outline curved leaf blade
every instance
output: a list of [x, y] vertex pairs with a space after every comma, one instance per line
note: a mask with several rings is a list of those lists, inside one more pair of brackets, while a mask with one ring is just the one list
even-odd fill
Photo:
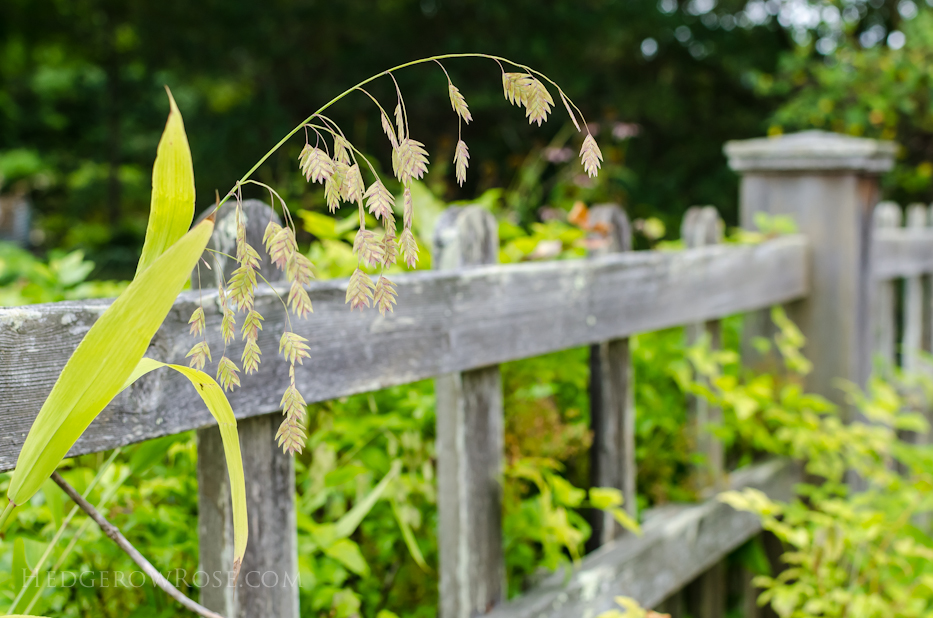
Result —
[[165, 318], [205, 248], [213, 230], [213, 218], [207, 218], [156, 259], [152, 266], [141, 273], [92, 326], [67, 363], [42, 407], [23, 445], [8, 491], [9, 500], [18, 506], [33, 496], [92, 421], [122, 389], [126, 380], [145, 353], [152, 338]]
[[221, 433], [231, 490], [231, 498], [233, 506], [234, 544], [234, 581], [237, 578], [247, 544], [248, 532], [248, 520], [245, 489], [245, 478], [239, 442], [236, 420], [230, 404], [219, 384], [207, 374], [202, 371], [185, 366], [164, 363], [148, 358], [142, 358], [123, 387], [125, 388], [147, 373], [162, 367], [174, 369], [189, 379], [217, 422]]
[[158, 148], [153, 170], [150, 214], [143, 249], [137, 268], [136, 277], [154, 263], [156, 259], [186, 233], [191, 225], [194, 215], [195, 189], [192, 159], [182, 117], [170, 90], [166, 89], [171, 109]]

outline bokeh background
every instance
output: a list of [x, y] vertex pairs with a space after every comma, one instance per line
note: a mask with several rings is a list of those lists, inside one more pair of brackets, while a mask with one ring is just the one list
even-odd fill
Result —
[[[501, 55], [539, 69], [561, 85], [584, 112], [606, 158], [598, 180], [587, 178], [577, 157], [581, 139], [559, 104], [540, 129], [503, 98], [499, 66], [487, 59], [448, 60], [444, 65], [469, 103], [474, 121], [462, 129], [472, 157], [467, 181], [458, 187], [451, 164], [458, 129], [441, 69], [430, 63], [398, 72], [414, 136], [432, 153], [429, 176], [412, 186], [421, 268], [429, 268], [433, 219], [452, 202], [480, 203], [497, 215], [502, 262], [586, 256], [585, 207], [608, 202], [624, 205], [634, 223], [636, 249], [676, 247], [682, 213], [692, 205], [715, 205], [730, 226], [735, 225], [738, 181], [722, 155], [723, 142], [812, 128], [900, 142], [896, 168], [883, 179], [884, 196], [904, 204], [933, 201], [933, 9], [923, 0], [51, 0], [0, 0], [0, 306], [117, 295], [133, 275], [147, 222], [152, 163], [168, 110], [164, 87], [169, 85], [183, 114], [194, 160], [199, 211], [211, 207], [280, 138], [325, 102], [355, 83], [389, 68], [431, 54], [473, 52]], [[427, 381], [309, 406], [308, 445], [296, 461], [302, 616], [334, 618], [434, 618], [438, 603], [434, 391]], [[591, 531], [579, 496], [590, 487], [589, 349], [581, 348], [503, 365], [505, 452], [503, 528], [510, 597], [583, 552]], [[196, 439], [191, 432], [131, 447], [108, 460], [101, 453], [72, 458], [63, 473], [80, 490], [98, 473], [105, 475], [93, 500], [163, 572], [198, 569]], [[639, 509], [697, 498], [686, 406], [692, 374], [683, 328], [632, 337]], [[309, 185], [298, 171], [299, 133], [261, 167], [255, 177], [276, 188], [290, 205], [301, 244], [321, 278], [347, 277], [357, 266], [352, 250], [356, 213], [328, 213], [319, 185]], [[181, 610], [153, 588], [52, 586], [35, 611], [70, 618], [169, 618]], [[12, 565], [35, 564], [61, 523], [65, 501], [56, 486], [46, 486], [4, 532], [23, 543], [0, 543], [0, 612], [17, 595]], [[373, 103], [359, 93], [344, 98], [329, 113], [354, 143], [386, 171], [390, 154]], [[103, 574], [132, 569], [129, 559], [92, 525], [80, 524], [61, 559], [62, 569]], [[342, 546], [341, 554], [325, 552], [322, 531], [361, 501], [400, 460], [404, 469]], [[763, 548], [750, 541], [729, 558], [758, 575], [769, 573]], [[723, 321], [723, 347], [738, 352], [742, 317]], [[369, 90], [392, 109], [394, 86], [382, 77]], [[730, 437], [730, 463], [750, 462], [755, 453]], [[730, 617], [740, 616], [741, 600], [729, 599]], [[269, 198], [247, 186], [244, 197]]]
[[[888, 186], [906, 200], [930, 198], [929, 63], [906, 59], [911, 52], [926, 59], [932, 51], [927, 6], [912, 1], [696, 0], [341, 0], [223, 0], [5, 0], [0, 6], [0, 193], [28, 194], [33, 205], [32, 248], [81, 250], [96, 263], [95, 277], [129, 277], [146, 226], [151, 163], [168, 107], [162, 85], [170, 85], [183, 112], [194, 155], [199, 207], [206, 207], [284, 134], [323, 102], [358, 81], [394, 65], [430, 54], [471, 51], [499, 54], [540, 69], [562, 85], [597, 127], [610, 162], [603, 181], [581, 193], [557, 180], [560, 163], [580, 147], [561, 109], [543, 128], [531, 127], [502, 99], [498, 68], [492, 61], [457, 60], [445, 64], [471, 106], [476, 121], [464, 131], [473, 156], [470, 179], [462, 189], [452, 182], [450, 166], [457, 131], [439, 67], [425, 65], [398, 73], [417, 139], [427, 143], [435, 172], [428, 185], [441, 200], [471, 199], [491, 188], [522, 188], [510, 201], [516, 223], [528, 225], [547, 207], [569, 210], [575, 198], [622, 203], [634, 218], [656, 217], [666, 224], [666, 236], [676, 237], [680, 214], [692, 204], [714, 204], [734, 223], [737, 185], [721, 153], [723, 141], [809, 127], [900, 139], [906, 149], [904, 163]], [[353, 140], [385, 163], [387, 155], [372, 104], [360, 93], [338, 104], [332, 114]], [[297, 138], [261, 168], [259, 176], [308, 209], [322, 202], [298, 176], [296, 158], [303, 141]], [[371, 88], [378, 97], [393, 96], [385, 78]], [[545, 163], [530, 165], [535, 154]]]

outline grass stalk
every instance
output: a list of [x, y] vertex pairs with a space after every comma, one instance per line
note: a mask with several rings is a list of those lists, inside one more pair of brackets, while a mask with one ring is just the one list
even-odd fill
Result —
[[0, 529], [2, 529], [9, 517], [15, 507], [12, 501], [8, 501], [7, 505], [0, 514]]

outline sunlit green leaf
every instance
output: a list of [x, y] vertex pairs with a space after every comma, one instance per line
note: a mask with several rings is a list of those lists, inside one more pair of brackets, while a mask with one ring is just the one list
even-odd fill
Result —
[[166, 87], [170, 105], [170, 113], [159, 145], [153, 170], [150, 214], [143, 249], [137, 268], [136, 277], [156, 261], [155, 260], [187, 232], [193, 219], [195, 195], [194, 175], [190, 150], [181, 114], [170, 92]]
[[362, 576], [366, 576], [369, 572], [369, 568], [357, 544], [349, 539], [340, 539], [327, 547], [323, 548], [323, 552], [328, 556], [338, 561], [355, 574]]
[[144, 354], [151, 339], [165, 318], [209, 240], [214, 227], [212, 219], [206, 219], [179, 240], [134, 280], [94, 324], [67, 363], [42, 407], [25, 441], [9, 486], [8, 497], [14, 504], [22, 504], [35, 493], [91, 422], [117, 394]]
[[164, 363], [148, 358], [142, 358], [126, 382], [125, 387], [155, 369], [167, 367], [179, 372], [189, 379], [217, 422], [220, 429], [228, 471], [233, 509], [234, 543], [234, 580], [240, 568], [247, 544], [248, 528], [244, 473], [235, 416], [222, 388], [215, 380], [202, 371], [185, 366]]

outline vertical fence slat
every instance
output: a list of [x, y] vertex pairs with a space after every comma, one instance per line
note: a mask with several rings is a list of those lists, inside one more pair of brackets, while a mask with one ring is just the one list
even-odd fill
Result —
[[[201, 587], [201, 604], [229, 618], [272, 616], [279, 618], [298, 618], [297, 537], [295, 506], [295, 476], [293, 459], [276, 446], [275, 435], [282, 418], [280, 414], [268, 414], [238, 421], [238, 428], [246, 482], [247, 505], [249, 517], [249, 542], [236, 587], [227, 586], [233, 567], [233, 534], [229, 484], [220, 432], [216, 426], [198, 430], [198, 457], [200, 570], [210, 575], [206, 585]], [[261, 247], [263, 231], [271, 216], [277, 218], [269, 206], [251, 199], [243, 204], [248, 243]], [[209, 246], [229, 253], [235, 239], [235, 225], [223, 223], [235, 213], [231, 208], [221, 212]], [[213, 276], [202, 269], [200, 280], [204, 288], [213, 288], [218, 282], [215, 278], [222, 270], [227, 277], [236, 265], [232, 262], [217, 265], [210, 253], [204, 256], [214, 265]], [[267, 259], [261, 266], [262, 275], [271, 281], [281, 278], [281, 272], [271, 267]], [[193, 285], [198, 286], [198, 277], [194, 276]]]
[[[629, 338], [623, 338], [592, 345], [590, 351], [590, 404], [593, 441], [591, 448], [591, 482], [593, 486], [617, 488], [622, 492], [626, 511], [634, 517], [637, 511], [636, 486], [634, 399]], [[601, 255], [632, 250], [631, 226], [627, 216], [618, 205], [604, 205], [592, 208], [589, 213], [589, 223], [595, 229], [593, 241], [599, 244], [591, 250], [591, 255]], [[619, 536], [624, 531], [609, 513], [595, 511], [591, 520], [593, 530], [588, 548], [593, 549]]]
[[[505, 573], [501, 524], [501, 488], [503, 463], [504, 429], [501, 377], [498, 365], [461, 373], [444, 375], [435, 380], [437, 425], [438, 491], [440, 566], [440, 617], [445, 618], [467, 618], [486, 612], [505, 597]], [[454, 269], [498, 262], [497, 224], [491, 214], [479, 207], [449, 208], [442, 214], [435, 229], [434, 266], [438, 269]]]
[[[873, 291], [871, 300], [872, 340], [873, 363], [877, 358], [887, 366], [894, 366], [896, 359], [897, 325], [896, 316], [897, 294], [897, 280], [878, 280], [873, 283]], [[902, 227], [902, 216], [900, 207], [892, 202], [882, 202], [877, 205], [874, 211], [872, 220], [875, 229], [892, 228]]]
[[[709, 430], [711, 424], [721, 423], [722, 411], [718, 407], [712, 406], [703, 398], [690, 396], [688, 400], [688, 416], [689, 430], [697, 452], [703, 456], [704, 462], [696, 471], [697, 488], [702, 494], [721, 490], [724, 478], [724, 456], [722, 444]], [[691, 614], [697, 618], [720, 618], [724, 615], [727, 585], [726, 563], [722, 561], [716, 564], [690, 584], [685, 591], [685, 600]], [[711, 206], [690, 208], [685, 215], [681, 234], [687, 249], [722, 243], [724, 225], [716, 209]], [[710, 349], [721, 349], [721, 323], [718, 319], [703, 323], [686, 325], [687, 345], [693, 345], [704, 337], [708, 337]]]
[[[921, 350], [928, 353], [933, 352], [933, 274], [928, 273], [923, 276], [923, 309], [922, 313], [923, 317], [923, 321], [921, 329]], [[926, 226], [933, 226], [933, 206], [926, 207]], [[922, 369], [929, 373], [933, 368], [928, 366]]]
[[[704, 456], [704, 465], [697, 470], [697, 486], [700, 491], [715, 491], [721, 489], [723, 481], [724, 459], [722, 443], [711, 434], [708, 426], [722, 422], [722, 413], [719, 408], [712, 406], [703, 398], [690, 396], [688, 402], [690, 429], [697, 452]], [[712, 206], [691, 208], [686, 213], [682, 228], [682, 237], [688, 249], [722, 243], [724, 225], [716, 209]], [[708, 337], [711, 350], [721, 349], [721, 320], [712, 320], [704, 323], [686, 325], [687, 345], [695, 345], [703, 336]]]
[[[924, 323], [926, 314], [924, 303], [925, 276], [920, 275], [905, 278], [904, 313], [904, 323], [901, 346], [902, 360], [902, 367], [908, 371], [917, 371], [920, 365], [919, 360], [919, 353], [923, 348]], [[913, 204], [908, 207], [906, 219], [907, 227], [911, 229], [921, 229], [927, 227], [927, 207], [922, 204]]]

